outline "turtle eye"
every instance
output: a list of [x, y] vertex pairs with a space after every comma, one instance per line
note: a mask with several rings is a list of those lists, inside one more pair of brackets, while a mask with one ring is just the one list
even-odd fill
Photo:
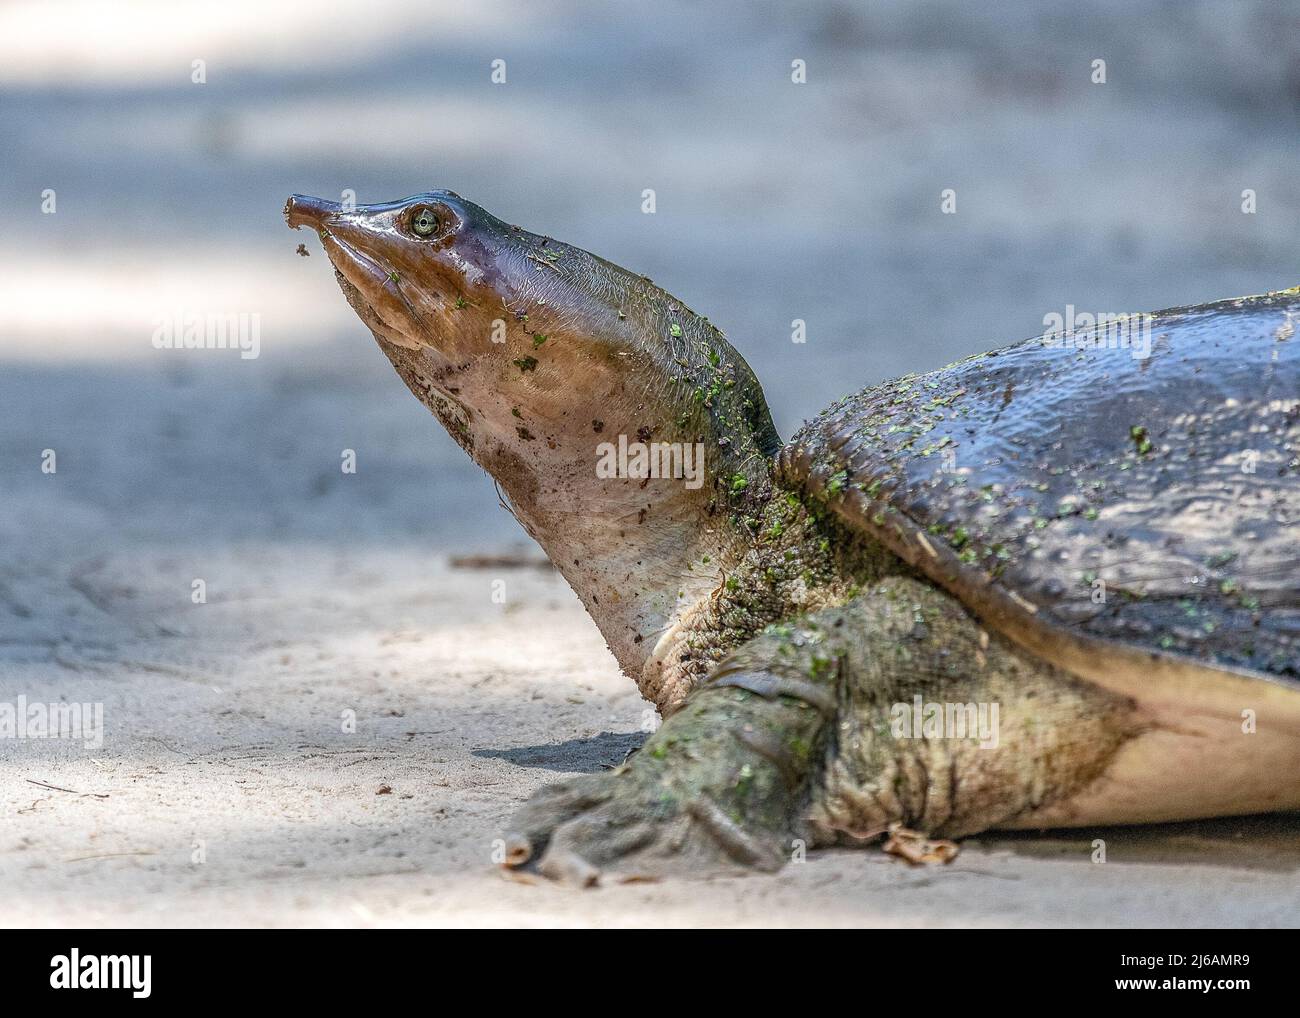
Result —
[[421, 207], [415, 211], [411, 219], [411, 229], [417, 236], [424, 237], [432, 236], [438, 229], [440, 224], [438, 217], [433, 210], [427, 207]]

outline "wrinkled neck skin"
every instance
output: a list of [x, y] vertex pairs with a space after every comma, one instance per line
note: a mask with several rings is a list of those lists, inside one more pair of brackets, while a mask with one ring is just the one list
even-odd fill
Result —
[[[625, 271], [567, 247], [543, 290], [523, 285], [507, 303], [509, 328], [503, 344], [484, 343], [457, 364], [427, 350], [393, 344], [368, 320], [382, 349], [413, 393], [426, 404], [473, 459], [496, 479], [520, 524], [539, 543], [589, 611], [622, 669], [662, 711], [672, 710], [685, 695], [688, 676], [663, 670], [682, 631], [680, 623], [721, 591], [730, 569], [745, 556], [772, 483], [772, 456], [778, 440], [753, 373], [716, 328], [640, 276], [597, 281], [621, 294], [610, 308], [580, 306], [557, 290], [567, 272], [587, 272], [582, 294], [592, 291], [591, 273]], [[602, 476], [597, 463], [619, 445], [620, 435], [628, 443], [677, 443], [704, 457], [696, 485], [687, 477]], [[601, 329], [636, 334], [635, 342], [592, 342]], [[353, 302], [363, 319], [370, 318], [364, 305]]]

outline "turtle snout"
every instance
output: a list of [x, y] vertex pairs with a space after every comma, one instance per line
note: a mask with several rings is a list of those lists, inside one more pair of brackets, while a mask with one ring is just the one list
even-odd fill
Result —
[[289, 227], [295, 229], [305, 225], [317, 230], [323, 229], [328, 219], [340, 211], [341, 207], [339, 203], [310, 196], [295, 194], [288, 199], [284, 208], [285, 219]]

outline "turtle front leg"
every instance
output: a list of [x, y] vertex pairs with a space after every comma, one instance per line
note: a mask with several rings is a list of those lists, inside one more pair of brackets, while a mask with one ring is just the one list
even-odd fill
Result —
[[602, 870], [637, 873], [775, 870], [789, 857], [796, 837], [808, 846], [874, 842], [895, 823], [937, 837], [963, 837], [1064, 802], [1101, 775], [1118, 748], [1137, 731], [1132, 705], [1055, 669], [986, 631], [951, 596], [921, 580], [892, 576], [842, 606], [770, 628], [728, 657], [630, 761], [612, 772], [542, 789], [514, 818], [507, 841], [507, 865], [537, 864], [544, 875], [581, 884], [594, 883]]
[[807, 838], [804, 823], [828, 725], [836, 715], [844, 651], [841, 614], [820, 614], [752, 639], [721, 664], [630, 760], [611, 772], [543, 788], [513, 817], [506, 839], [507, 866], [535, 865], [545, 877], [582, 885], [594, 884], [602, 871], [636, 874], [775, 871], [791, 856], [796, 838]]

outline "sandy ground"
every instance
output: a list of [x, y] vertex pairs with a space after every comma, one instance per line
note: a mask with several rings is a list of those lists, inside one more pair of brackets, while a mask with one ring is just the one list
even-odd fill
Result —
[[[587, 892], [507, 881], [491, 863], [492, 841], [513, 808], [541, 783], [615, 764], [639, 739], [647, 704], [615, 670], [594, 629], [561, 581], [538, 571], [460, 572], [421, 562], [414, 549], [301, 555], [254, 543], [208, 562], [212, 577], [239, 575], [238, 585], [201, 605], [177, 606], [175, 562], [156, 552], [88, 557], [72, 574], [45, 577], [69, 632], [45, 658], [10, 670], [4, 689], [48, 687], [69, 701], [102, 701], [107, 739], [97, 750], [53, 741], [1, 744], [5, 822], [0, 831], [0, 880], [7, 889], [0, 921], [18, 925], [734, 925], [1294, 925], [1299, 907], [1300, 822], [1268, 818], [1158, 828], [977, 839], [948, 867], [911, 869], [874, 851], [821, 853], [772, 877], [607, 886]], [[506, 580], [507, 604], [490, 604], [491, 579]], [[1106, 840], [1106, 864], [1092, 862], [1094, 836]], [[6, 608], [21, 612], [24, 596], [10, 592]], [[344, 732], [341, 717], [355, 711], [355, 731]]]
[[[849, 389], [1041, 332], [1045, 313], [1139, 311], [1297, 284], [1300, 26], [1274, 3], [1156, 3], [1140, 18], [1121, 0], [978, 6], [943, 0], [755, 8], [751, 3], [609, 5], [378, 1], [344, 34], [305, 1], [204, 9], [149, 0], [125, 15], [30, 2], [0, 6], [0, 129], [7, 171], [0, 175], [0, 701], [102, 703], [104, 743], [0, 738], [0, 923], [11, 925], [761, 924], [1295, 926], [1300, 920], [1300, 818], [1253, 818], [1149, 829], [977, 838], [949, 868], [912, 870], [875, 852], [823, 853], [772, 878], [605, 886], [587, 893], [507, 882], [491, 864], [492, 841], [513, 809], [542, 783], [616, 763], [641, 737], [649, 709], [616, 668], [570, 591], [545, 571], [454, 571], [450, 556], [510, 549], [522, 536], [485, 480], [403, 388], [341, 299], [320, 254], [300, 259], [278, 213], [291, 190], [378, 201], [448, 186], [513, 222], [567, 239], [647, 274], [724, 327], [764, 381], [782, 434]], [[153, 350], [150, 341], [159, 314], [259, 313], [262, 355]], [[509, 85], [489, 83], [490, 60], [508, 60]], [[1089, 82], [1090, 61], [1108, 59], [1109, 84]], [[807, 59], [808, 84], [789, 82], [791, 58]], [[957, 189], [958, 214], [940, 214], [939, 192]], [[1241, 214], [1242, 189], [1258, 192], [1259, 214]], [[207, 83], [190, 82], [192, 59], [207, 59]], [[657, 190], [658, 213], [641, 213], [642, 189]], [[808, 342], [791, 343], [792, 319], [807, 320]], [[339, 471], [343, 449], [357, 451], [357, 474]], [[42, 190], [58, 191], [57, 213], [41, 212]]]

